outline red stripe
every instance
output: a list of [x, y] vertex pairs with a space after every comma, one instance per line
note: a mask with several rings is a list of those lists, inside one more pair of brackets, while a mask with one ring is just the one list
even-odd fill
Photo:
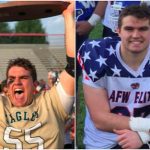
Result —
[[64, 36], [64, 34], [52, 34], [38, 33], [0, 33], [0, 36], [35, 36], [33, 37], [40, 36]]

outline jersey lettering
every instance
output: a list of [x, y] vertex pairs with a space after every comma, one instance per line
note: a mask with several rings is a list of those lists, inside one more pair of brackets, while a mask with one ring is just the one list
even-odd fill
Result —
[[[33, 127], [29, 128], [30, 129], [25, 129], [24, 136], [25, 136], [24, 138], [26, 143], [32, 144], [36, 144], [38, 145], [38, 149], [44, 149], [44, 140], [40, 137], [32, 137], [31, 135], [33, 131], [41, 127], [42, 125], [43, 124], [39, 123]], [[17, 129], [12, 127], [7, 127], [4, 133], [4, 141], [8, 144], [14, 144], [16, 149], [23, 149], [23, 143], [18, 139], [12, 138], [11, 133], [11, 132], [15, 132], [19, 133], [23, 131], [21, 129]], [[3, 148], [6, 149], [8, 148]]]
[[110, 94], [109, 100], [113, 102], [118, 102], [127, 103], [129, 99], [130, 93], [131, 92], [123, 91], [117, 91], [113, 90], [111, 96]]
[[149, 101], [150, 101], [150, 92], [149, 91], [147, 92], [136, 92], [135, 94], [135, 98], [134, 103], [145, 103]]
[[86, 8], [95, 7], [96, 6], [95, 3], [96, 2], [88, 1], [84, 2], [86, 1], [81, 1], [80, 4], [81, 2], [84, 7], [84, 8], [88, 9]]
[[[109, 101], [113, 102], [124, 103], [128, 103], [128, 102], [130, 98], [131, 92], [129, 91], [117, 91], [113, 90], [111, 94], [110, 93]], [[150, 100], [150, 93], [149, 91], [143, 92], [138, 91], [136, 92], [135, 93], [133, 100], [135, 104], [138, 103], [140, 104], [149, 102]]]
[[20, 121], [33, 121], [37, 118], [39, 117], [38, 112], [36, 111], [34, 111], [30, 116], [29, 113], [25, 112], [17, 112], [14, 114], [6, 114], [6, 117], [7, 121], [9, 124], [12, 123]]

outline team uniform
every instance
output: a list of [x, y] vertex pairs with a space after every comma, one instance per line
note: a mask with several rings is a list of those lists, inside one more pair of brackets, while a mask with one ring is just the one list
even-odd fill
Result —
[[[98, 2], [99, 1], [76, 1], [76, 21], [84, 21], [88, 20], [91, 16], [94, 10], [95, 9]], [[77, 35], [77, 49], [79, 49], [79, 48], [84, 41], [88, 38], [88, 35], [80, 36]]]
[[97, 4], [97, 1], [76, 1], [76, 21], [79, 21], [88, 20], [92, 14]]
[[[126, 116], [145, 117], [150, 118], [150, 84], [148, 84], [150, 81], [150, 46], [147, 53], [143, 61], [139, 67], [137, 71], [135, 71], [126, 64], [122, 59], [120, 55], [120, 48], [121, 42], [118, 36], [115, 38], [107, 38], [100, 40], [91, 40], [85, 42], [81, 47], [78, 54], [78, 59], [83, 71], [83, 83], [91, 87], [98, 88], [105, 88], [108, 92], [108, 99], [110, 107], [112, 113], [121, 114]], [[117, 135], [113, 133], [100, 130], [95, 127], [88, 110], [86, 107], [86, 114], [85, 125], [84, 132], [85, 130], [84, 143], [87, 148], [111, 148], [117, 145]], [[102, 106], [99, 106], [100, 110]]]
[[35, 96], [31, 105], [24, 107], [16, 108], [18, 107], [13, 107], [10, 101], [10, 100], [5, 97], [0, 97], [0, 136], [0, 149], [4, 148], [17, 149], [34, 149], [63, 148], [64, 144], [64, 123], [68, 116], [62, 104], [61, 103], [56, 87], [54, 87], [49, 91], [44, 91], [41, 93]]
[[116, 30], [118, 26], [118, 19], [121, 12], [125, 7], [132, 5], [140, 5], [141, 1], [119, 1], [115, 0], [113, 1], [108, 1], [108, 2], [105, 12], [104, 18], [102, 22], [104, 26], [103, 33], [103, 37], [114, 36], [116, 36], [117, 35]]

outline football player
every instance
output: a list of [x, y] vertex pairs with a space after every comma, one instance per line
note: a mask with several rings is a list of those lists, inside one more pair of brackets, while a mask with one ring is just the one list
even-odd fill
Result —
[[75, 46], [74, 33], [74, 20], [73, 18], [74, 2], [71, 2], [67, 9], [63, 13], [65, 19], [66, 37], [66, 45], [67, 65], [64, 71], [60, 74], [59, 79], [60, 82], [49, 91], [44, 91], [37, 95], [33, 95], [34, 87], [34, 83], [37, 78], [35, 66], [28, 60], [23, 58], [18, 58], [11, 60], [8, 65], [6, 75], [7, 79], [8, 97], [0, 97], [0, 111], [1, 115], [0, 120], [0, 148], [15, 149], [50, 149], [63, 148], [64, 144], [64, 129], [65, 121], [71, 108], [73, 104], [74, 97], [74, 50]]
[[118, 33], [120, 37], [107, 38], [99, 40], [86, 40], [81, 47], [78, 54], [78, 59], [83, 71], [83, 87], [86, 106], [86, 114], [84, 132], [85, 130], [84, 143], [87, 148], [97, 148], [101, 149], [106, 148], [150, 148], [147, 144], [150, 140], [149, 130], [150, 128], [150, 107], [150, 85], [148, 84], [150, 81], [150, 50], [149, 46], [150, 40], [150, 9], [146, 4], [127, 7], [121, 12], [118, 23]]

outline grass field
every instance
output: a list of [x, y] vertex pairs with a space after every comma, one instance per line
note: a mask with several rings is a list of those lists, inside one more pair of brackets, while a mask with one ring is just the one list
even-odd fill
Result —
[[[84, 129], [83, 130], [84, 126], [85, 110], [84, 97], [82, 87], [82, 79], [80, 76], [79, 82], [78, 89], [79, 87], [78, 91], [79, 91], [77, 95], [77, 98], [79, 102], [79, 104], [77, 104], [77, 114], [76, 112], [77, 117], [76, 124], [77, 124], [76, 131], [76, 144], [78, 149], [83, 149], [84, 147], [83, 143]], [[102, 27], [99, 23], [93, 30], [90, 34], [89, 37], [91, 39], [96, 39], [101, 37], [102, 29]]]

